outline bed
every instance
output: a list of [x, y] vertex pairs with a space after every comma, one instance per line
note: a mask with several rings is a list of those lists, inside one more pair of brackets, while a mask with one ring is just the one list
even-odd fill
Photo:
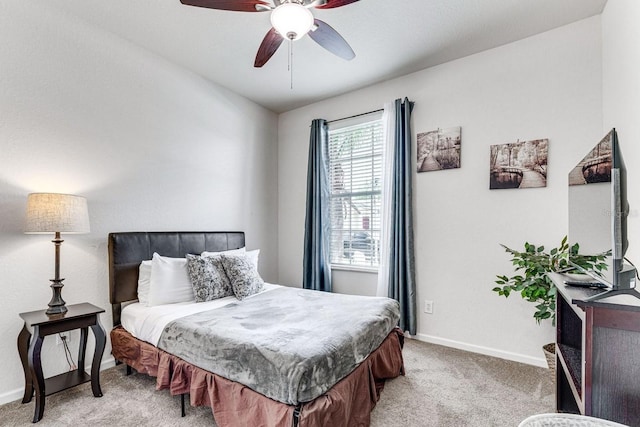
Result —
[[[402, 351], [403, 336], [401, 331], [376, 311], [393, 310], [392, 304], [382, 299], [342, 296], [271, 285], [267, 285], [265, 291], [239, 302], [217, 303], [221, 308], [203, 310], [204, 303], [199, 303], [199, 312], [183, 316], [172, 313], [166, 325], [154, 319], [150, 323], [163, 325], [161, 339], [140, 334], [144, 327], [128, 326], [134, 333], [122, 327], [123, 305], [134, 302], [125, 309], [125, 318], [136, 311], [138, 269], [141, 261], [151, 259], [154, 252], [164, 256], [178, 258], [207, 251], [218, 252], [245, 247], [244, 232], [129, 232], [110, 234], [108, 239], [110, 290], [114, 328], [111, 332], [112, 351], [115, 359], [143, 373], [156, 377], [156, 389], [169, 389], [171, 395], [188, 394], [193, 406], [205, 405], [211, 407], [216, 423], [221, 427], [242, 425], [287, 426], [369, 426], [370, 413], [380, 397], [385, 380], [404, 374]], [[331, 305], [339, 307], [345, 297], [348, 309], [342, 311], [357, 312], [358, 319], [374, 319], [368, 329], [339, 331], [340, 324], [351, 324], [359, 322], [339, 318], [340, 312], [330, 312]], [[306, 312], [322, 314], [333, 332], [317, 338], [317, 321], [304, 322], [294, 307], [306, 307]], [[190, 342], [184, 338], [186, 332], [172, 329], [195, 320], [198, 325]], [[333, 352], [320, 359], [308, 352], [315, 347], [330, 348]], [[205, 323], [218, 334], [214, 337], [203, 338], [201, 331]], [[269, 315], [257, 323], [252, 317], [268, 306]], [[261, 342], [243, 341], [243, 333], [248, 341], [262, 335]], [[339, 352], [334, 349], [347, 343], [348, 348]], [[270, 328], [275, 328], [272, 338], [266, 335]], [[218, 348], [218, 354], [201, 353]], [[182, 308], [177, 304], [172, 310], [180, 312]], [[271, 347], [280, 341], [282, 347]]]

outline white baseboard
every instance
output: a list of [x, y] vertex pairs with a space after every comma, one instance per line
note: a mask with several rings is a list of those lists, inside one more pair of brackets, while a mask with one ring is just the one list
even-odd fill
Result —
[[[0, 394], [0, 405], [1, 405], [22, 399], [24, 392], [24, 388], [20, 388]], [[101, 362], [100, 371], [116, 366], [115, 365], [115, 359], [111, 356]], [[90, 366], [85, 369], [89, 372], [91, 368]]]
[[1, 405], [15, 401], [22, 398], [24, 393], [24, 388], [14, 390], [10, 391], [0, 394], [0, 405]]
[[101, 362], [100, 369], [102, 371], [115, 366], [115, 360], [113, 356], [109, 356], [109, 357]]
[[116, 362], [114, 357], [112, 356], [111, 356], [106, 360], [104, 360], [101, 364], [101, 370], [107, 369], [110, 367], [116, 366]]
[[495, 349], [457, 341], [433, 336], [422, 334], [418, 334], [413, 336], [405, 334], [410, 338], [425, 342], [477, 353], [517, 362], [545, 368], [547, 367], [547, 363], [544, 357], [538, 358], [520, 354]]

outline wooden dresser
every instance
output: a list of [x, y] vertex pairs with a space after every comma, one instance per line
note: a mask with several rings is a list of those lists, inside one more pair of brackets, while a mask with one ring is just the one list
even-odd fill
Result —
[[556, 391], [557, 411], [579, 414], [601, 418], [633, 426], [640, 426], [640, 300], [630, 295], [618, 295], [592, 302], [584, 300], [603, 291], [566, 286], [563, 282], [567, 276], [551, 272], [550, 277], [558, 288], [556, 319]]

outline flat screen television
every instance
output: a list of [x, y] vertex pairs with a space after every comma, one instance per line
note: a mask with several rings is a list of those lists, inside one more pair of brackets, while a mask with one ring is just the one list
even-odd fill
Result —
[[629, 213], [629, 206], [627, 198], [627, 173], [616, 131], [613, 129], [569, 172], [569, 241], [571, 245], [578, 243], [581, 254], [594, 255], [605, 253], [607, 268], [601, 272], [585, 271], [569, 259], [571, 265], [607, 287], [608, 291], [593, 298], [598, 299], [609, 296], [614, 292], [633, 294], [640, 297], [635, 290], [636, 280], [636, 272], [634, 267], [625, 263], [625, 254], [628, 247], [627, 224], [627, 217]]

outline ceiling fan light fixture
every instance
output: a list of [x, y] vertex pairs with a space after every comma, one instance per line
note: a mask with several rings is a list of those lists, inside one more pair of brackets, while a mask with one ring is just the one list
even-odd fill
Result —
[[314, 24], [314, 19], [312, 13], [306, 8], [300, 4], [296, 3], [283, 3], [272, 11], [270, 19], [272, 25], [281, 36], [287, 39], [294, 40], [298, 40], [309, 32], [312, 28]]

